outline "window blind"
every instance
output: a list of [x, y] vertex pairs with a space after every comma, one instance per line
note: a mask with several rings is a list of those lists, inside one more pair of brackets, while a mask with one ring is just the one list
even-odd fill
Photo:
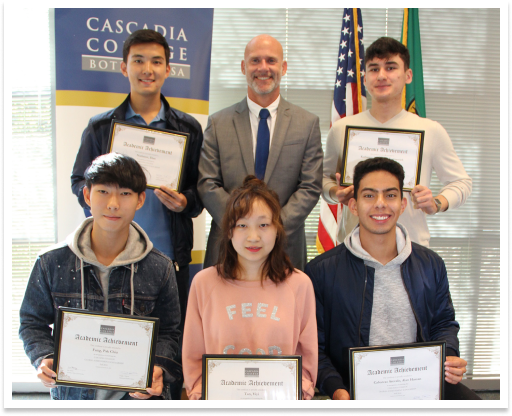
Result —
[[12, 193], [11, 197], [12, 211], [12, 273], [11, 277], [12, 299], [12, 331], [9, 337], [11, 344], [13, 373], [11, 378], [14, 383], [22, 381], [37, 381], [36, 373], [24, 352], [22, 342], [18, 339], [19, 321], [19, 311], [28, 279], [38, 252], [56, 242], [56, 235], [54, 177], [54, 149], [52, 117], [53, 113], [51, 87], [49, 18], [48, 9], [32, 8], [19, 9], [19, 15], [12, 17], [27, 24], [38, 36], [37, 47], [30, 48], [31, 61], [37, 63], [36, 68], [32, 65], [18, 65], [15, 71], [10, 71], [9, 78], [12, 88], [12, 154], [7, 156], [12, 158]]
[[[419, 9], [427, 117], [440, 122], [449, 133], [455, 148], [473, 182], [473, 193], [464, 207], [428, 218], [432, 238], [431, 246], [446, 262], [453, 300], [460, 325], [461, 355], [468, 360], [468, 378], [497, 379], [500, 375], [499, 358], [500, 306], [500, 244], [499, 201], [494, 203], [499, 192], [500, 145], [499, 140], [499, 9]], [[12, 75], [12, 121], [13, 157], [12, 226], [12, 339], [13, 380], [33, 381], [34, 373], [18, 339], [19, 307], [30, 271], [38, 251], [55, 242], [54, 144], [53, 139], [50, 63], [50, 43], [48, 10], [25, 8], [18, 18], [29, 24], [38, 35], [38, 47], [31, 50], [38, 68], [18, 66]], [[210, 94], [210, 114], [239, 101], [246, 95], [245, 77], [241, 74], [240, 65], [246, 43], [257, 34], [268, 33], [282, 42], [289, 65], [288, 73], [282, 80], [282, 94], [288, 100], [318, 115], [324, 144], [329, 129], [331, 105], [343, 9], [214, 9]], [[380, 9], [362, 8], [365, 46], [384, 34], [400, 40], [403, 9]], [[319, 211], [317, 205], [306, 222], [309, 260], [317, 255], [315, 242]], [[431, 190], [436, 193], [441, 187], [434, 173]], [[206, 227], [208, 233], [211, 219], [208, 215]], [[368, 109], [372, 100], [368, 96]]]
[[[451, 292], [461, 330], [459, 334], [462, 355], [468, 362], [468, 378], [500, 378], [498, 357], [500, 325], [500, 286], [499, 203], [491, 203], [499, 194], [499, 9], [419, 9], [427, 117], [440, 122], [449, 133], [456, 151], [473, 181], [473, 194], [462, 208], [427, 218], [431, 234], [431, 248], [443, 257], [447, 266]], [[331, 106], [343, 9], [215, 9], [214, 18], [210, 89], [210, 114], [239, 101], [246, 95], [245, 78], [239, 70], [246, 43], [257, 34], [267, 33], [275, 37], [282, 43], [288, 64], [288, 74], [282, 79], [281, 92], [286, 99], [318, 115], [324, 144], [329, 130]], [[380, 36], [388, 36], [400, 40], [404, 9], [362, 8], [364, 43], [367, 47]], [[318, 255], [315, 244], [319, 212], [319, 203], [306, 221], [306, 232], [309, 260]], [[441, 186], [434, 173], [431, 189], [436, 195]], [[211, 219], [208, 215], [205, 228], [208, 234]], [[368, 96], [368, 109], [372, 99]]]

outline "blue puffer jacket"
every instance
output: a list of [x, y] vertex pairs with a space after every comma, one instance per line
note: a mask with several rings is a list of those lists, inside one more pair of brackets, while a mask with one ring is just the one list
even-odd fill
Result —
[[[321, 392], [330, 396], [338, 389], [349, 390], [348, 348], [369, 345], [375, 270], [365, 265], [363, 260], [355, 256], [342, 244], [312, 260], [306, 267], [305, 272], [311, 279], [315, 288], [319, 351], [319, 361], [317, 385]], [[445, 265], [441, 257], [427, 248], [412, 242], [412, 253], [401, 266], [402, 278], [418, 325], [417, 342], [446, 340], [446, 355], [459, 356], [459, 344], [457, 336], [459, 325], [455, 320], [455, 313], [451, 299]]]

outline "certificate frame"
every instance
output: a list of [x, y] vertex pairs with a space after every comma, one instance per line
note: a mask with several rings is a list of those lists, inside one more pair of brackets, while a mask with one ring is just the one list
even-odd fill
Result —
[[[126, 127], [126, 128], [139, 130], [143, 134], [146, 132], [152, 134], [152, 132], [156, 132], [160, 137], [168, 135], [169, 138], [178, 136], [184, 140], [184, 144], [181, 155], [178, 177], [176, 181], [176, 186], [171, 186], [172, 189], [178, 192], [181, 192], [185, 166], [186, 157], [189, 150], [189, 142], [190, 134], [161, 128], [150, 127], [146, 125], [137, 124], [120, 120], [112, 119], [108, 147], [108, 152], [110, 153], [114, 151], [114, 145], [116, 138], [116, 133], [119, 127]], [[143, 168], [146, 174], [147, 182], [147, 188], [156, 189], [160, 189], [160, 185], [156, 184], [147, 174], [149, 174], [148, 169], [146, 169], [140, 159], [135, 158]], [[150, 142], [152, 138], [143, 136], [143, 140], [148, 139], [148, 143], [141, 143], [141, 147], [145, 145], [149, 147], [152, 143]], [[134, 156], [128, 152], [125, 153], [115, 150], [119, 153], [132, 157]]]
[[[408, 138], [414, 141], [418, 141], [417, 148], [417, 154], [413, 156], [416, 163], [416, 174], [410, 175], [406, 169], [403, 190], [409, 192], [419, 183], [421, 175], [421, 167], [423, 151], [425, 131], [421, 130], [399, 129], [395, 129], [355, 126], [351, 125], [347, 125], [345, 131], [344, 146], [340, 168], [341, 178], [340, 185], [345, 186], [353, 185], [353, 180], [352, 176], [354, 167], [353, 155], [349, 155], [350, 141], [356, 135], [366, 132], [374, 133], [375, 132], [380, 132], [394, 135], [399, 134], [404, 135], [404, 140]], [[375, 147], [371, 157], [376, 157], [376, 153], [382, 157], [387, 157], [394, 160], [393, 153], [389, 154], [381, 150], [379, 152]], [[387, 145], [377, 143], [375, 146], [381, 146], [381, 149], [387, 150], [384, 146], [389, 146], [389, 138], [387, 138]], [[386, 143], [386, 137], [382, 143]], [[364, 159], [362, 157], [359, 161]]]
[[[248, 361], [256, 363], [255, 366], [259, 362], [271, 362], [280, 363], [292, 362], [296, 364], [295, 387], [295, 396], [294, 400], [302, 400], [302, 356], [298, 355], [260, 355], [238, 354], [203, 354], [202, 359], [202, 400], [215, 400], [212, 394], [209, 394], [208, 384], [210, 379], [209, 374], [212, 370], [212, 363], [215, 367], [215, 361], [228, 362], [233, 362], [240, 361], [240, 365]], [[251, 368], [244, 368], [245, 372], [245, 377], [252, 377], [247, 375], [247, 370], [254, 370]]]
[[[118, 314], [64, 307], [59, 307], [57, 311], [57, 320], [54, 326], [54, 352], [53, 371], [58, 375], [55, 379], [57, 385], [74, 387], [104, 389], [129, 392], [140, 392], [147, 393], [146, 389], [152, 385], [153, 368], [155, 357], [159, 326], [159, 318], [153, 317], [145, 317], [134, 315], [128, 315]], [[99, 380], [96, 382], [86, 382], [74, 380], [67, 375], [64, 380], [61, 369], [62, 336], [66, 322], [79, 316], [91, 316], [104, 318], [113, 323], [117, 321], [139, 323], [147, 323], [152, 324], [148, 334], [150, 341], [149, 356], [142, 359], [147, 359], [146, 377], [141, 377], [140, 387], [129, 386], [129, 387], [119, 384], [113, 384], [103, 383]]]
[[[424, 348], [439, 347], [441, 356], [439, 360], [439, 400], [444, 400], [444, 363], [446, 360], [446, 341], [442, 340], [443, 341], [436, 341], [400, 344], [374, 346], [366, 347], [357, 347], [349, 348], [349, 362], [350, 384], [350, 396], [351, 400], [358, 400], [358, 393], [355, 388], [356, 382], [356, 361], [357, 359], [356, 354], [362, 353], [369, 354], [373, 352], [390, 351], [404, 351], [413, 349]], [[404, 357], [394, 357], [399, 361], [398, 359]]]

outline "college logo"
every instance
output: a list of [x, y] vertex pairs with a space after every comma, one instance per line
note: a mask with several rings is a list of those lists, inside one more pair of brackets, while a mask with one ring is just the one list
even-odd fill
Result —
[[[113, 54], [117, 53], [121, 49], [125, 38], [134, 31], [138, 29], [146, 29], [150, 28], [162, 34], [169, 44], [170, 54], [170, 60], [177, 59], [181, 61], [187, 61], [187, 37], [183, 28], [175, 28], [174, 26], [155, 24], [150, 24], [134, 21], [126, 22], [125, 20], [117, 19], [116, 20], [107, 18], [101, 19], [97, 17], [89, 17], [86, 22], [86, 27], [90, 35], [86, 42], [86, 47], [89, 52], [95, 52]], [[111, 56], [102, 56], [87, 54], [82, 54], [82, 70], [89, 71], [114, 72], [121, 72], [120, 67], [123, 60], [122, 58]], [[190, 65], [182, 63], [181, 64], [169, 62], [171, 69], [169, 76], [171, 78], [177, 78], [190, 79]]]
[[155, 139], [154, 137], [144, 136], [143, 139], [143, 143], [153, 145], [155, 144]]
[[100, 325], [100, 334], [113, 335], [115, 335], [115, 326], [104, 325]]
[[398, 357], [390, 357], [390, 365], [404, 365], [405, 361], [405, 360], [404, 356], [400, 356]]
[[390, 140], [389, 138], [383, 138], [379, 137], [378, 140], [378, 145], [384, 145], [389, 146]]
[[245, 368], [245, 377], [259, 377], [259, 368]]

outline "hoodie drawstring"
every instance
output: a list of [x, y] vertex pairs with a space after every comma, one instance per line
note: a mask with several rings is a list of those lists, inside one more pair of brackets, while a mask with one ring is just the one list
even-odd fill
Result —
[[[133, 282], [134, 278], [134, 265], [132, 262], [131, 267], [130, 285], [131, 293], [131, 305], [130, 314], [133, 315], [134, 313], [134, 286]], [[83, 260], [84, 259], [80, 258], [81, 268], [81, 308], [85, 310], [84, 282], [83, 261]], [[109, 301], [106, 298], [105, 301]]]
[[134, 265], [132, 262], [131, 267], [131, 275], [130, 279], [131, 293], [131, 313], [129, 314], [133, 315], [134, 313], [134, 287], [133, 283], [134, 275]]
[[85, 309], [85, 304], [84, 289], [84, 285], [83, 262], [82, 258], [80, 258], [81, 266], [81, 308], [84, 309]]

